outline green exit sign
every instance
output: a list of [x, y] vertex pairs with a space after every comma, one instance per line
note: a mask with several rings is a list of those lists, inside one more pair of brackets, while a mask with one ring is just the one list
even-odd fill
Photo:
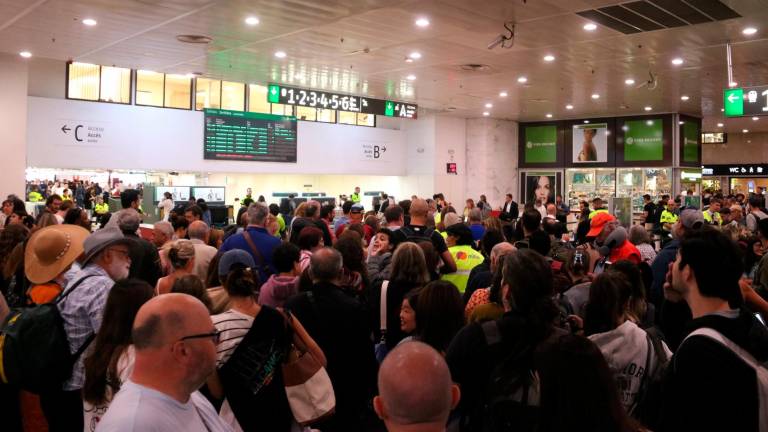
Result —
[[394, 102], [390, 101], [386, 101], [385, 108], [385, 115], [390, 117], [394, 116]]
[[728, 89], [724, 91], [724, 111], [726, 117], [738, 117], [744, 115], [744, 105], [743, 107], [744, 91], [742, 88], [735, 88], [733, 89]]
[[272, 84], [268, 86], [268, 102], [273, 103], [279, 103], [280, 95], [280, 87], [277, 85]]

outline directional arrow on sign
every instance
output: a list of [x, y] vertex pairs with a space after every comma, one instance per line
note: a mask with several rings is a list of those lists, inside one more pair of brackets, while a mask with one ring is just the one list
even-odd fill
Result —
[[66, 132], [71, 130], [71, 128], [68, 128], [67, 125], [63, 125], [61, 129], [63, 133], [67, 134], [68, 133]]
[[386, 152], [387, 150], [386, 146], [382, 146], [382, 152]]
[[277, 95], [277, 89], [276, 87], [272, 87], [271, 90], [271, 94], [273, 95]]
[[730, 103], [734, 103], [735, 100], [739, 98], [738, 97], [735, 93], [730, 93], [727, 98]]

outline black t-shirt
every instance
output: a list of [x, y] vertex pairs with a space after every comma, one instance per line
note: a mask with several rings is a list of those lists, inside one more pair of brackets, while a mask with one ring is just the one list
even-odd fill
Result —
[[393, 232], [393, 238], [392, 242], [396, 245], [402, 242], [409, 241], [416, 241], [420, 238], [422, 238], [426, 241], [431, 241], [437, 253], [441, 254], [449, 249], [448, 248], [444, 238], [434, 229], [416, 225], [407, 225]]
[[652, 202], [650, 202], [644, 205], [644, 211], [647, 215], [645, 219], [645, 223], [654, 223], [654, 218], [656, 207], [656, 205]]

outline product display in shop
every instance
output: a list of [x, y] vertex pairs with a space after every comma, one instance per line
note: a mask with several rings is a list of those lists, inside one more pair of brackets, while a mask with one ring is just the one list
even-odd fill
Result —
[[237, 111], [210, 109], [205, 109], [204, 158], [209, 159], [273, 162], [297, 162], [297, 122], [295, 117]]

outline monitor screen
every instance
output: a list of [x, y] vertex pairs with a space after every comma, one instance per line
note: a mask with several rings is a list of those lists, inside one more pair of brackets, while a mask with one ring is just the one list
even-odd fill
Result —
[[297, 160], [297, 121], [295, 117], [237, 111], [213, 109], [205, 109], [204, 128], [204, 159], [295, 163]]
[[225, 187], [192, 187], [192, 195], [197, 199], [203, 198], [207, 203], [218, 203], [223, 204], [225, 201]]
[[155, 201], [158, 202], [164, 199], [164, 193], [167, 192], [171, 193], [173, 201], [188, 201], [190, 194], [190, 186], [157, 186], [155, 189]]

